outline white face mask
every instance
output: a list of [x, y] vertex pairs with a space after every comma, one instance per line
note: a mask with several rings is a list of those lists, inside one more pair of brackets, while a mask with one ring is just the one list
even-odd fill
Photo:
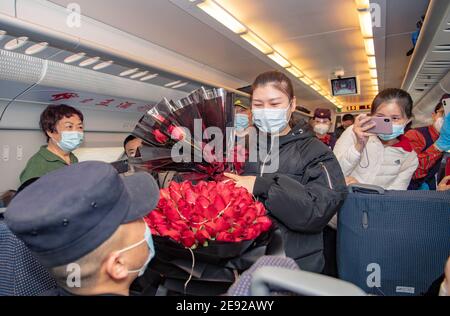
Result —
[[128, 272], [129, 274], [134, 273], [138, 273], [138, 277], [140, 277], [144, 274], [146, 270], [148, 265], [155, 255], [155, 250], [152, 237], [151, 231], [149, 227], [145, 224], [146, 228], [144, 236], [144, 239], [126, 248], [119, 251], [119, 253], [122, 253], [130, 250], [136, 247], [137, 247], [143, 243], [146, 242], [149, 249], [149, 254], [146, 261], [143, 266], [139, 269], [135, 270], [129, 270]]
[[444, 281], [441, 285], [439, 293], [439, 296], [448, 296], [448, 292], [446, 287], [445, 280]]
[[324, 135], [328, 133], [330, 127], [329, 126], [329, 125], [322, 123], [318, 123], [320, 124], [315, 124], [314, 128], [314, 132], [320, 135]]
[[438, 117], [440, 118], [437, 118], [435, 122], [433, 124], [434, 128], [440, 133], [440, 132], [442, 128], [444, 123], [444, 118], [442, 117]]
[[265, 133], [270, 134], [275, 134], [279, 133], [287, 127], [288, 121], [287, 114], [291, 106], [286, 107], [288, 108], [280, 109], [269, 109], [265, 108], [259, 109], [252, 109], [253, 117], [253, 122], [259, 129]]

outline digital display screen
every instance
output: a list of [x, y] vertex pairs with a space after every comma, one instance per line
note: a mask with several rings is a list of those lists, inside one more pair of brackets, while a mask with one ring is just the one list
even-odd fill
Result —
[[348, 77], [350, 78], [333, 79], [331, 80], [332, 90], [333, 96], [337, 96], [352, 95], [358, 94], [357, 81], [356, 77]]

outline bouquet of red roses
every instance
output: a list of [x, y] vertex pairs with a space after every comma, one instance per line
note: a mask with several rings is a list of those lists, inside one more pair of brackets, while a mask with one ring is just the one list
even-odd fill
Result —
[[[140, 119], [133, 132], [135, 136], [142, 139], [145, 144], [141, 151], [141, 157], [137, 159], [131, 159], [130, 163], [137, 169], [153, 172], [176, 171], [183, 173], [189, 173], [182, 179], [208, 179], [221, 180], [220, 175], [224, 172], [230, 172], [241, 173], [245, 155], [238, 155], [234, 146], [234, 133], [230, 131], [234, 124], [233, 94], [228, 93], [223, 89], [215, 89], [207, 90], [202, 88], [195, 91], [185, 98], [174, 102], [164, 99], [153, 107]], [[166, 149], [170, 152], [180, 141], [184, 149], [189, 148], [191, 153], [180, 153], [179, 157], [183, 157], [182, 162], [174, 157], [160, 156], [154, 152], [160, 149]], [[211, 147], [210, 143], [218, 137], [211, 130], [222, 132], [222, 140], [218, 146]], [[197, 177], [200, 173], [203, 177]]]
[[196, 249], [199, 245], [206, 247], [210, 241], [237, 242], [256, 239], [260, 234], [269, 230], [272, 224], [271, 220], [267, 217], [265, 208], [262, 203], [254, 201], [252, 195], [244, 188], [237, 188], [232, 181], [217, 182], [206, 182], [202, 181], [195, 185], [186, 181], [180, 184], [172, 181], [168, 189], [160, 189], [160, 200], [157, 208], [146, 217], [146, 222], [152, 230], [153, 234], [164, 237], [168, 237], [188, 248]]
[[238, 274], [247, 269], [262, 256], [281, 251], [274, 246], [269, 247], [276, 234], [271, 220], [267, 217], [264, 205], [254, 199], [246, 189], [236, 187], [232, 181], [212, 182], [201, 181], [195, 185], [187, 181], [181, 183], [171, 182], [168, 188], [160, 190], [160, 200], [157, 207], [144, 219], [152, 231], [156, 251], [156, 255], [149, 266], [146, 279], [179, 294], [198, 295], [217, 295], [225, 293], [235, 280]]

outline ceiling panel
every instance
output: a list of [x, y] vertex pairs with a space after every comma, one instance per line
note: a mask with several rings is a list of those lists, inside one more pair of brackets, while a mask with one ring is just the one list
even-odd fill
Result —
[[[325, 88], [329, 89], [329, 80], [334, 69], [338, 67], [343, 67], [347, 75], [360, 75], [363, 96], [338, 98], [349, 103], [368, 103], [373, 98], [367, 92], [371, 84], [355, 2], [350, 0], [215, 0], [219, 3], [293, 62], [312, 78], [316, 80]], [[252, 52], [207, 24], [204, 19], [194, 16], [168, 0], [97, 0], [93, 1], [77, 0], [83, 14], [159, 45], [248, 82], [250, 84], [256, 75], [273, 67], [271, 60], [259, 57], [259, 52]], [[415, 29], [415, 23], [425, 11], [429, 0], [374, 0], [383, 4], [386, 12], [385, 38], [375, 38], [383, 43], [386, 51], [381, 53], [379, 65], [380, 87], [400, 87], [409, 59], [405, 54], [411, 47], [409, 36]], [[331, 104], [300, 82], [295, 82], [295, 90], [301, 103], [309, 107], [319, 104], [330, 106]], [[53, 0], [51, 1], [64, 6], [74, 1], [70, 0]]]

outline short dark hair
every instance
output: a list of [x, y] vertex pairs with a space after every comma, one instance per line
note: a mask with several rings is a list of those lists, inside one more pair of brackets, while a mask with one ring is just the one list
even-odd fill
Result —
[[351, 114], [345, 114], [342, 119], [342, 121], [350, 121], [354, 122], [355, 120], [354, 116]]
[[84, 118], [82, 113], [78, 110], [70, 106], [62, 104], [64, 105], [50, 105], [41, 113], [40, 120], [40, 127], [43, 132], [46, 135], [48, 143], [49, 139], [50, 139], [46, 132], [56, 132], [56, 126], [58, 122], [64, 118], [69, 118], [75, 115], [77, 115], [83, 123]]
[[371, 114], [375, 114], [377, 110], [383, 103], [391, 101], [395, 101], [401, 108], [402, 112], [408, 117], [406, 118], [411, 118], [412, 116], [413, 101], [409, 93], [404, 90], [396, 88], [389, 88], [380, 92], [375, 98], [372, 103]]
[[123, 145], [124, 149], [129, 142], [134, 140], [138, 138], [133, 135], [129, 135], [129, 137], [128, 135], [124, 141]]

